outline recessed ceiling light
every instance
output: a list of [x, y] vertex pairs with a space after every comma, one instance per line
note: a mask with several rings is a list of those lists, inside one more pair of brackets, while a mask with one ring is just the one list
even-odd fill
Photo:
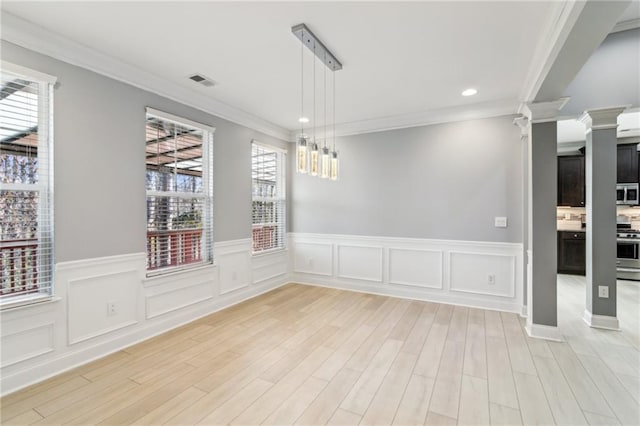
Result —
[[477, 90], [473, 88], [468, 88], [470, 89], [467, 89], [462, 92], [462, 96], [472, 96], [476, 94], [477, 94]]
[[301, 117], [297, 120], [301, 123], [307, 123], [309, 122], [309, 118], [305, 117]]

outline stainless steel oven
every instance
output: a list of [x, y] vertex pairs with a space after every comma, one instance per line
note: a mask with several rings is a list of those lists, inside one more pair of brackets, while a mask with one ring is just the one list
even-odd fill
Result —
[[636, 280], [640, 280], [640, 232], [635, 230], [626, 229], [622, 230], [619, 229], [617, 233], [617, 279]]

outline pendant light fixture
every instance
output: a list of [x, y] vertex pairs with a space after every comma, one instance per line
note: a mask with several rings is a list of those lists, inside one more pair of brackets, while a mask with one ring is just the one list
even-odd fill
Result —
[[[342, 65], [315, 35], [303, 23], [292, 27], [292, 33], [301, 41], [301, 116], [299, 120], [301, 124], [301, 130], [296, 142], [297, 162], [297, 171], [304, 174], [308, 173], [312, 176], [318, 176], [325, 179], [338, 180], [338, 155], [335, 144], [335, 71], [342, 70]], [[313, 139], [304, 133], [304, 123], [310, 121], [304, 117], [304, 55], [303, 44], [314, 54], [313, 69], [313, 119], [311, 123], [313, 127]], [[316, 63], [318, 59], [325, 65], [323, 77], [324, 82], [323, 87], [324, 94], [323, 98], [324, 116], [323, 124], [324, 130], [321, 150], [316, 137], [316, 133], [319, 126], [316, 120]], [[333, 130], [332, 135], [333, 149], [329, 150], [328, 141], [327, 98], [327, 83], [326, 72], [327, 68], [333, 72], [333, 118], [332, 122]]]

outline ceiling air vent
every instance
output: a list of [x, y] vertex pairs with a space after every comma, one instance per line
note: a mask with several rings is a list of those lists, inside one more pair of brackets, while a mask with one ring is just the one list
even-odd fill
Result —
[[189, 75], [189, 79], [206, 87], [213, 87], [216, 83], [211, 79], [201, 74], [195, 74], [190, 76]]

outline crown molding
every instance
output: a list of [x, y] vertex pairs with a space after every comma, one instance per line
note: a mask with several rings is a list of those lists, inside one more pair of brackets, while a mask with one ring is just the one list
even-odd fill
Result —
[[236, 108], [149, 72], [121, 61], [28, 21], [6, 12], [1, 12], [2, 26], [1, 39], [31, 50], [92, 71], [105, 76], [128, 84], [211, 114], [234, 123], [247, 127], [270, 136], [284, 140], [288, 140], [290, 134], [289, 130], [242, 110]]
[[[430, 125], [443, 123], [496, 117], [515, 114], [518, 108], [519, 102], [515, 99], [479, 103], [431, 110], [415, 113], [369, 119], [345, 123], [335, 124], [335, 136], [347, 136]], [[324, 138], [323, 129], [316, 129], [316, 138]], [[299, 130], [292, 130], [289, 140], [294, 141]], [[327, 137], [332, 137], [333, 133], [327, 131]], [[312, 133], [314, 129], [306, 129], [308, 133]]]
[[550, 14], [546, 24], [541, 32], [541, 37], [538, 42], [530, 64], [529, 71], [525, 80], [520, 96], [523, 103], [520, 108], [519, 113], [523, 112], [524, 103], [532, 102], [535, 98], [558, 56], [572, 29], [579, 17], [587, 2], [568, 0], [564, 0], [552, 3], [553, 10]]
[[633, 19], [617, 23], [614, 27], [610, 32], [610, 34], [633, 29], [640, 28], [640, 18], [635, 18], [637, 19]]

